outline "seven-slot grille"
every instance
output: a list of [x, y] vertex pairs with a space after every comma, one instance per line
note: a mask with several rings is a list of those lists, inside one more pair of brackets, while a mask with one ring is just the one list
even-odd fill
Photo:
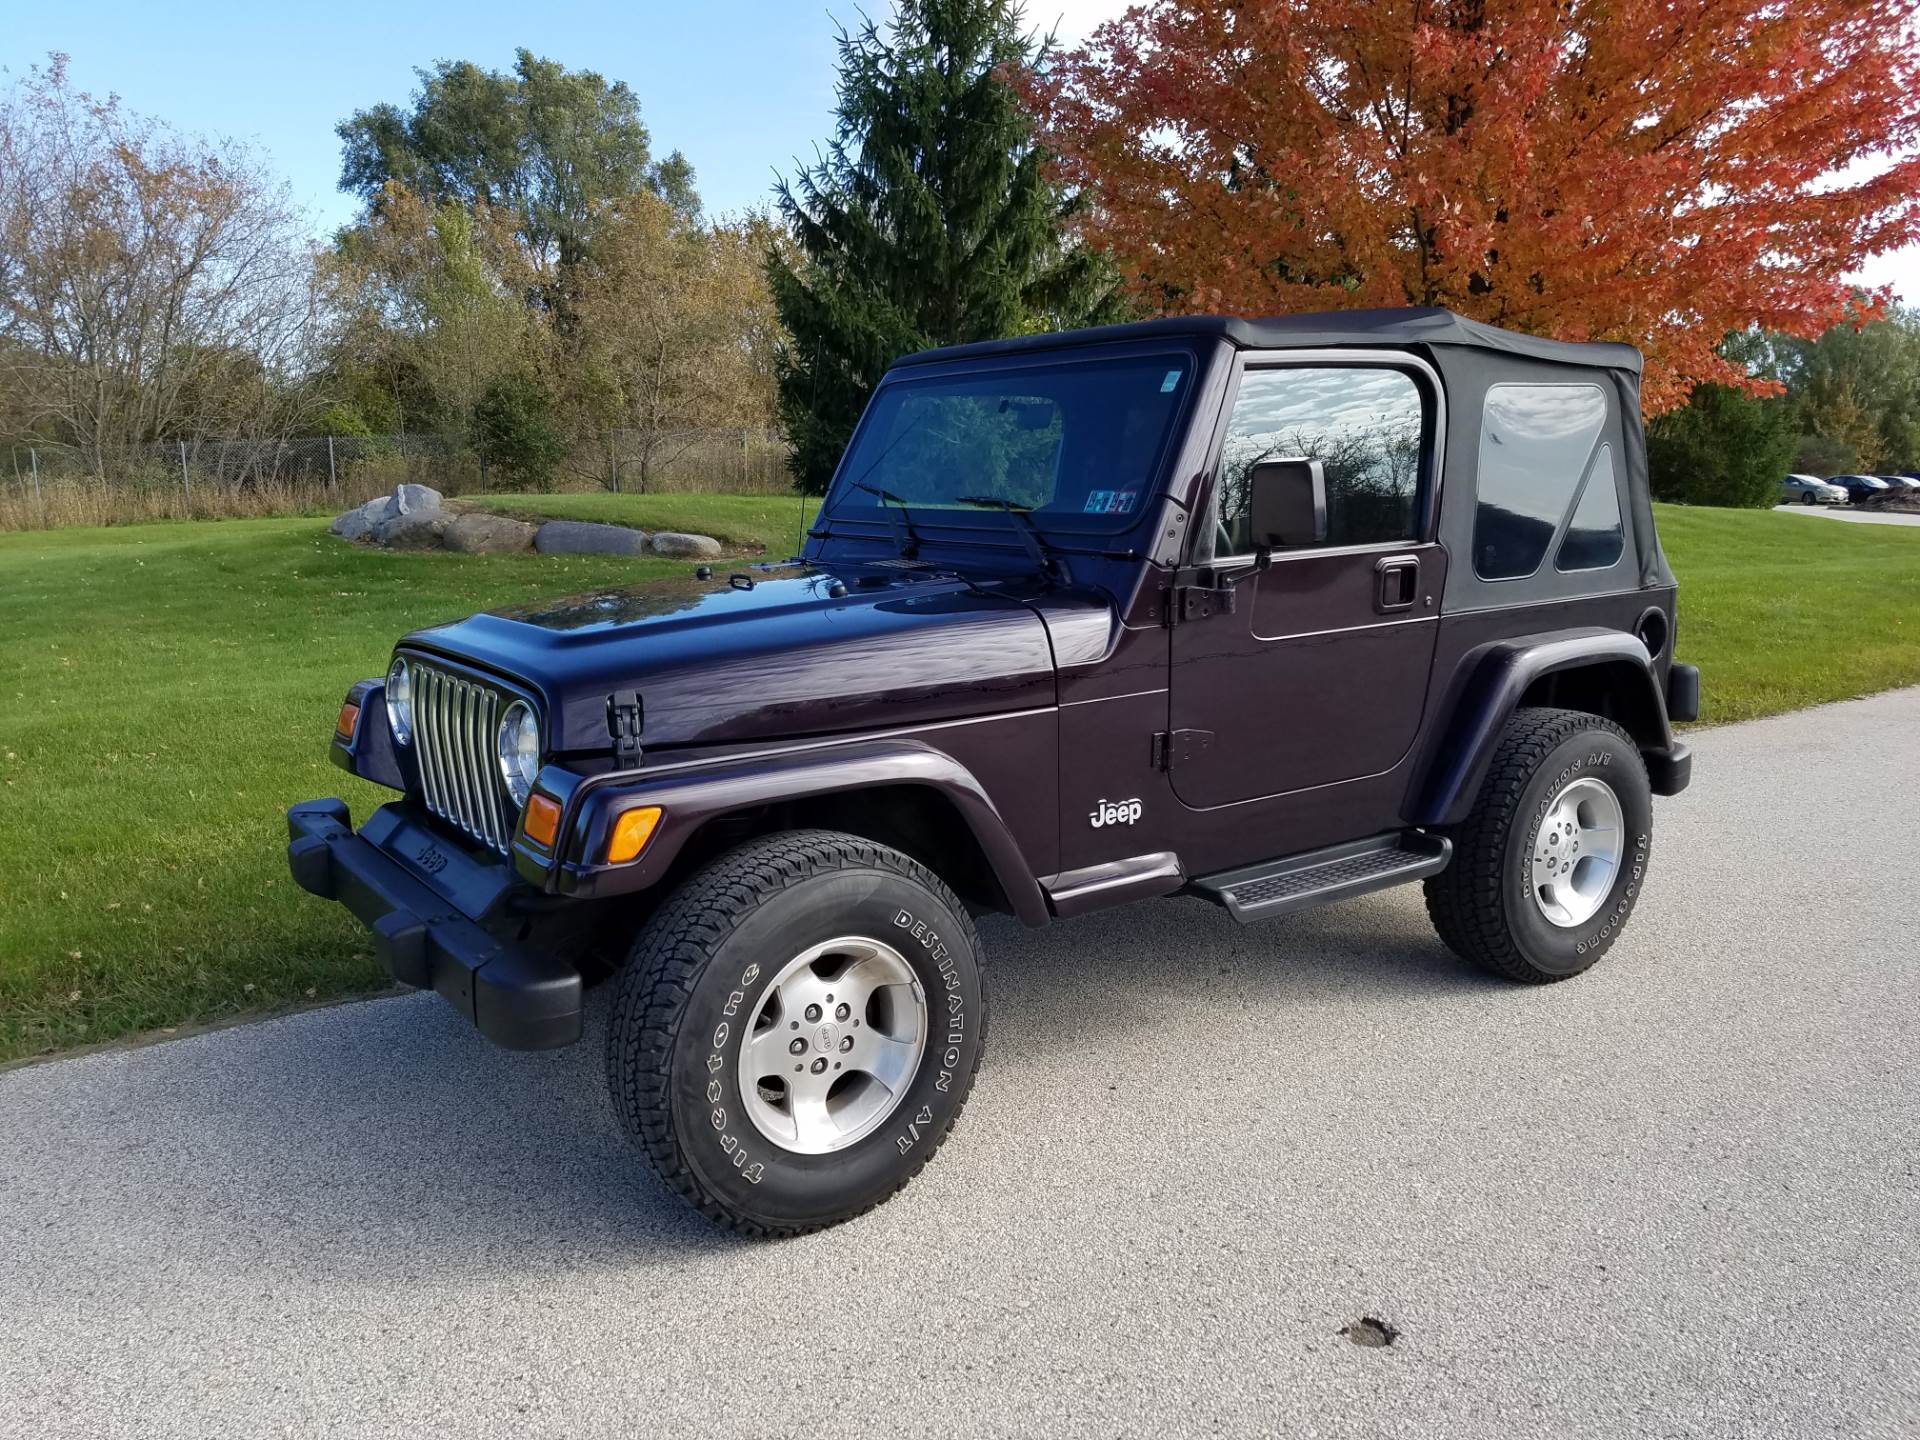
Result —
[[501, 696], [484, 686], [409, 658], [411, 674], [413, 736], [422, 793], [429, 810], [505, 855], [517, 817], [510, 813], [497, 768], [497, 729], [502, 706]]

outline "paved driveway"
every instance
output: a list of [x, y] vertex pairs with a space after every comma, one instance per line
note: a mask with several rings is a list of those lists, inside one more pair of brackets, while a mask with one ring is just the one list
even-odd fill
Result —
[[1820, 516], [1855, 523], [1907, 526], [1920, 525], [1920, 513], [1876, 509], [1872, 507], [1855, 507], [1850, 505], [1828, 506], [1809, 506], [1798, 504], [1783, 504], [1772, 507], [1778, 512], [1806, 516]]
[[[1201, 902], [1160, 902], [1033, 935], [993, 924], [996, 1010], [987, 1066], [960, 1128], [936, 1162], [900, 1198], [850, 1227], [780, 1245], [730, 1240], [682, 1209], [623, 1146], [602, 1095], [597, 1044], [539, 1057], [490, 1050], [431, 995], [349, 1006], [157, 1046], [0, 1074], [0, 1431], [10, 1435], [889, 1435], [1911, 1436], [1920, 1432], [1920, 884], [1920, 689], [1700, 735], [1694, 790], [1661, 806], [1651, 887], [1624, 942], [1588, 977], [1538, 991], [1483, 980], [1432, 940], [1415, 892], [1394, 892], [1246, 931]], [[1359, 1348], [1336, 1332], [1369, 1314], [1400, 1330], [1391, 1348]]]

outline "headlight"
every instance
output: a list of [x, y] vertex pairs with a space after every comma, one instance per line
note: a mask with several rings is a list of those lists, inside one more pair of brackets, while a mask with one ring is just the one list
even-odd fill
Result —
[[530, 707], [522, 701], [515, 701], [508, 709], [502, 721], [498, 736], [497, 749], [501, 772], [515, 805], [525, 806], [540, 766], [540, 735], [537, 721]]
[[411, 740], [411, 673], [404, 659], [395, 657], [387, 676], [385, 692], [386, 709], [395, 740], [403, 746]]

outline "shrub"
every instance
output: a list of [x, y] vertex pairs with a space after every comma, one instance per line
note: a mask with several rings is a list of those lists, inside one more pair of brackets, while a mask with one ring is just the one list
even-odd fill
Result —
[[1684, 408], [1652, 420], [1647, 435], [1652, 494], [1657, 499], [1698, 505], [1756, 507], [1772, 505], [1798, 442], [1783, 402], [1757, 398], [1739, 390], [1716, 385], [1700, 385]]
[[474, 445], [484, 464], [499, 474], [488, 476], [494, 484], [516, 489], [549, 490], [569, 448], [554, 419], [552, 403], [544, 390], [533, 379], [516, 373], [490, 384], [473, 411]]

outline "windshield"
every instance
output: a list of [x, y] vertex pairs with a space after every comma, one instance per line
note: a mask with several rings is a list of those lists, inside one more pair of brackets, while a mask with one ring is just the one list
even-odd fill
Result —
[[995, 510], [1029, 511], [1035, 525], [1050, 530], [1109, 533], [1132, 525], [1144, 511], [1194, 367], [1190, 355], [1175, 354], [1102, 361], [1058, 362], [886, 383], [876, 396], [839, 471], [827, 509], [834, 518], [879, 522], [901, 513], [920, 531], [956, 526], [1005, 528], [1010, 522], [993, 518]]

